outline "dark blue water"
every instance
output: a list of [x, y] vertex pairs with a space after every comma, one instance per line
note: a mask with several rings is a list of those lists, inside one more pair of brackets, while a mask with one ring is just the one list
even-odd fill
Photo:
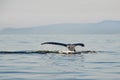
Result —
[[120, 42], [120, 36], [118, 35], [0, 35], [0, 51], [15, 51], [40, 50], [66, 50], [66, 48], [58, 46], [54, 46], [48, 45], [41, 46], [40, 44], [45, 41], [56, 41], [68, 43], [72, 43], [81, 42], [85, 43], [85, 48], [78, 47], [76, 48], [78, 51], [83, 50], [88, 50], [97, 51], [97, 53], [93, 53], [83, 54], [85, 53], [79, 54], [68, 54], [70, 55], [60, 54], [51, 53], [45, 54], [16, 54], [0, 54], [0, 80], [120, 80], [120, 45], [119, 40]]

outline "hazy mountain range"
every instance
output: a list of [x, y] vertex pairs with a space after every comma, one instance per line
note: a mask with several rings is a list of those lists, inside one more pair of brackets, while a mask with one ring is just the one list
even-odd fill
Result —
[[0, 34], [120, 34], [120, 21], [101, 21], [103, 22], [95, 23], [73, 23], [57, 24], [49, 25], [45, 26], [47, 25], [43, 26], [39, 26], [28, 28], [6, 28], [0, 31]]

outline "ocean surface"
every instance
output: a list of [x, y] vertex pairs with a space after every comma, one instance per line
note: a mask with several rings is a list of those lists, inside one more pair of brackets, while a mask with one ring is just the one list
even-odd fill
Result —
[[3, 51], [27, 51], [46, 50], [59, 50], [63, 51], [67, 49], [64, 47], [52, 45], [41, 45], [42, 42], [51, 41], [61, 42], [66, 43], [76, 43], [80, 42], [85, 44], [85, 47], [76, 47], [77, 52], [78, 51], [84, 51], [88, 50], [95, 51], [98, 53], [93, 53], [83, 54], [85, 53], [79, 54], [67, 54], [69, 55], [63, 54], [54, 54], [56, 53], [40, 54], [35, 53], [31, 54], [25, 54], [21, 53], [17, 54], [18, 53], [11, 54], [7, 53], [7, 54], [0, 53], [0, 80], [120, 80], [120, 35], [63, 35], [65, 34], [57, 35], [13, 35], [9, 34], [11, 35], [0, 35], [0, 52]]

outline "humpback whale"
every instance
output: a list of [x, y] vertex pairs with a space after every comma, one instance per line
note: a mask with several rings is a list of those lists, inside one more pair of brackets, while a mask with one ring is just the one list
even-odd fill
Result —
[[43, 42], [45, 43], [41, 43], [41, 45], [47, 44], [58, 45], [62, 46], [67, 47], [69, 51], [74, 51], [75, 53], [75, 50], [76, 52], [75, 47], [78, 46], [84, 47], [85, 45], [82, 43], [69, 44], [62, 43], [56, 42]]

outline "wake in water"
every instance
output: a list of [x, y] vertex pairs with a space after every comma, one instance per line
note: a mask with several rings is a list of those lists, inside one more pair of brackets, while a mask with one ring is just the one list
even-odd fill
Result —
[[82, 54], [95, 53], [115, 53], [117, 52], [109, 51], [94, 51], [90, 50], [82, 51], [73, 52], [61, 51], [55, 51], [43, 50], [33, 51], [29, 51], [25, 50], [27, 51], [0, 51], [0, 54], [34, 54], [32, 53], [37, 54], [45, 54], [50, 53], [63, 54], [79, 54], [84, 53]]

